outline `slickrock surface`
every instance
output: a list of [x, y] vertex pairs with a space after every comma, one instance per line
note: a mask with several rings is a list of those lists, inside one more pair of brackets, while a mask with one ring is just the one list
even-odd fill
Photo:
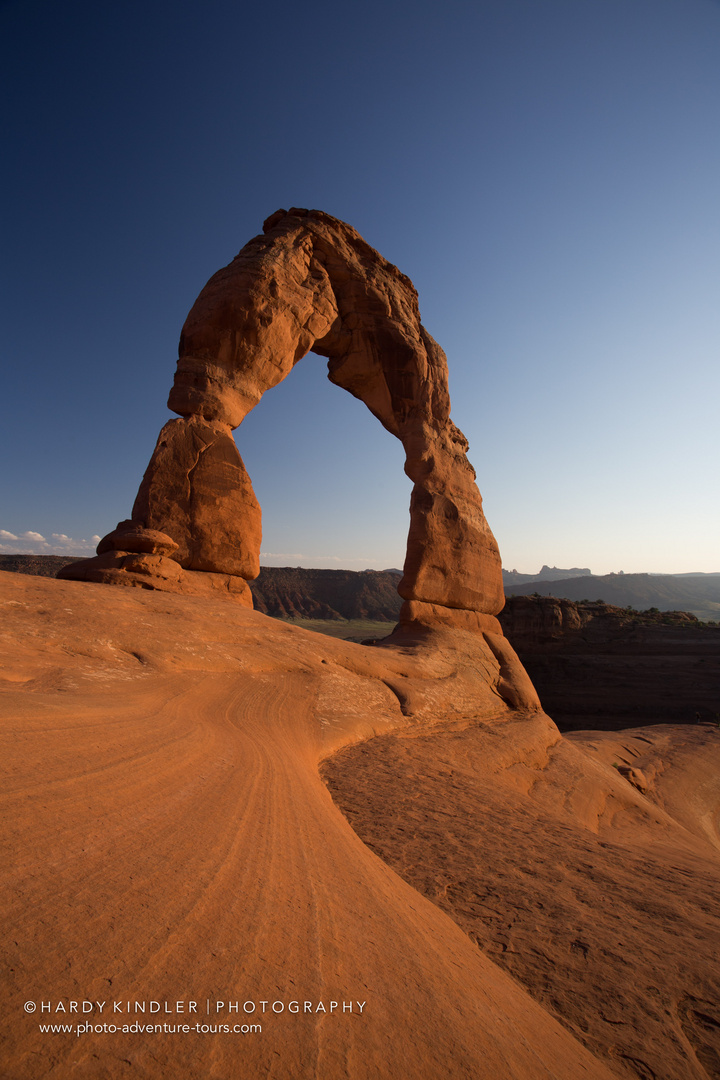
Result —
[[[720, 736], [718, 728], [661, 725], [623, 732], [578, 732], [546, 748], [531, 743], [529, 730], [522, 723], [501, 729], [482, 723], [451, 731], [390, 733], [342, 751], [322, 767], [333, 797], [363, 841], [410, 884], [454, 919], [489, 958], [506, 971], [618, 1076], [641, 1080], [707, 1080], [720, 1076]], [[608, 781], [607, 766], [616, 774], [617, 782]]]
[[[421, 735], [430, 742], [479, 728], [493, 732], [492, 761], [499, 772], [513, 777], [525, 760], [541, 787], [558, 731], [540, 711], [513, 712], [502, 698], [503, 666], [480, 635], [448, 630], [398, 638], [391, 646], [367, 648], [303, 631], [226, 601], [2, 573], [0, 626], [3, 783], [0, 798], [4, 840], [2, 1046], [3, 1074], [16, 1080], [137, 1077], [229, 1080], [234, 1077], [524, 1080], [607, 1079], [615, 1074], [477, 947], [455, 920], [413, 888], [363, 844], [331, 799], [317, 766], [341, 747], [393, 732]], [[201, 1023], [243, 1023], [243, 1002], [269, 1002], [260, 1033], [40, 1033], [40, 1002], [113, 1002], [199, 1002]], [[575, 751], [574, 770], [629, 823], [646, 818], [644, 798], [612, 768]], [[182, 1022], [188, 1015], [157, 1015], [119, 1014], [122, 1021]], [[317, 1002], [355, 1002], [353, 1013], [316, 1011]], [[517, 862], [513, 829], [509, 827], [502, 862]], [[293, 1015], [288, 1004], [298, 1000], [316, 1010]], [[54, 1013], [51, 1019], [77, 1023], [88, 1017]], [[542, 850], [545, 840], [536, 829], [531, 851]], [[37, 1013], [23, 1012], [24, 1002], [37, 1002]], [[117, 1019], [94, 1011], [94, 1023]], [[393, 781], [381, 797], [393, 800]]]

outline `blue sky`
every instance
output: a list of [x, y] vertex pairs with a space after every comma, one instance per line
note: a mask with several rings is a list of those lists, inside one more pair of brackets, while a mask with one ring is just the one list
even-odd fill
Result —
[[[720, 5], [712, 0], [493, 0], [489, 2], [277, 3], [263, 7], [240, 2], [4, 0], [0, 5], [5, 163], [2, 174], [3, 474], [0, 483], [0, 551], [83, 552], [128, 513], [163, 422], [183, 319], [206, 280], [260, 230], [263, 219], [280, 206], [314, 206], [347, 221], [415, 282], [424, 324], [448, 354], [454, 420], [467, 436], [487, 514], [507, 567], [533, 573], [545, 562], [606, 572], [720, 570], [720, 500], [718, 496], [720, 365]], [[310, 354], [234, 433], [264, 511], [264, 563], [355, 568], [402, 566], [410, 495], [399, 446], [360, 403], [327, 382], [324, 361]]]

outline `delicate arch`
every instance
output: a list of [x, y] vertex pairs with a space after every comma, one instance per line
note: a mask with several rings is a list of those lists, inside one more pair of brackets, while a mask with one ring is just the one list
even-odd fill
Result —
[[409, 279], [368, 245], [350, 226], [320, 211], [279, 210], [265, 222], [263, 234], [250, 240], [231, 263], [211, 278], [192, 307], [181, 334], [178, 367], [167, 405], [183, 419], [170, 421], [162, 431], [130, 517], [99, 544], [99, 559], [85, 561], [85, 578], [116, 581], [130, 574], [136, 583], [182, 591], [229, 588], [248, 602], [247, 581], [258, 575], [261, 532], [259, 507], [231, 434], [267, 390], [278, 384], [310, 349], [328, 358], [328, 378], [360, 399], [405, 448], [405, 471], [413, 482], [407, 553], [399, 591], [405, 602], [402, 619], [483, 627], [483, 617], [500, 611], [504, 602], [499, 551], [486, 521], [473, 470], [466, 457], [467, 441], [451, 421], [446, 355], [421, 324], [416, 291]]

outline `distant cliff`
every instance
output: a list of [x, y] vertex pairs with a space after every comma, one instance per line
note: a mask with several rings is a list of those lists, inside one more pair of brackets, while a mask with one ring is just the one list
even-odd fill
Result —
[[698, 719], [715, 723], [720, 719], [720, 626], [705, 626], [690, 612], [637, 611], [601, 603], [580, 603], [552, 597], [510, 596], [500, 617], [503, 629], [534, 683], [545, 710], [563, 730], [592, 729], [623, 729], [651, 723], [695, 723]]
[[679, 575], [633, 574], [611, 574], [602, 576], [591, 575], [548, 581], [536, 580], [530, 583], [505, 584], [506, 596], [533, 593], [576, 601], [599, 600], [622, 607], [632, 606], [639, 609], [647, 609], [654, 606], [662, 611], [687, 610], [705, 620], [720, 620], [720, 574]]
[[46, 555], [10, 554], [0, 554], [0, 571], [21, 573], [40, 576], [55, 577], [60, 568], [87, 557], [83, 555], [72, 556]]
[[[262, 567], [258, 578], [250, 583], [257, 609], [272, 616], [284, 618], [361, 619], [395, 622], [402, 601], [395, 590], [402, 574], [399, 570], [374, 571], [324, 570], [284, 567]], [[686, 610], [703, 620], [720, 620], [720, 574], [672, 575], [635, 574], [615, 574], [596, 576], [584, 569], [577, 571], [579, 576], [542, 580], [504, 570], [506, 596], [534, 594], [576, 601], [599, 600], [621, 607], [632, 606], [640, 610], [656, 607], [662, 611]], [[76, 560], [70, 556], [0, 555], [0, 570], [54, 576], [60, 567]], [[572, 572], [545, 567], [542, 571], [551, 574], [568, 574]], [[519, 584], [509, 581], [514, 576], [525, 579]]]
[[373, 571], [323, 570], [283, 567], [262, 567], [258, 578], [250, 583], [256, 610], [278, 618], [355, 619], [396, 622], [402, 601], [397, 591], [397, 585], [402, 575], [399, 571]]

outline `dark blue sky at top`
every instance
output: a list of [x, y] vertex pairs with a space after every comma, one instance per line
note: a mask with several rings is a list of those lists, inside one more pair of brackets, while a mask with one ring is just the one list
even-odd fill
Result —
[[[508, 566], [537, 571], [542, 561], [607, 570], [718, 570], [718, 376], [720, 244], [720, 6], [712, 0], [496, 0], [476, 3], [250, 4], [213, 0], [197, 3], [8, 0], [0, 5], [3, 94], [3, 400], [0, 550], [78, 551], [126, 517], [163, 422], [181, 325], [200, 288], [282, 206], [315, 206], [347, 221], [416, 283], [424, 323], [448, 354], [453, 418], [468, 437], [489, 520]], [[311, 355], [251, 413], [235, 435], [263, 508], [267, 563], [360, 567], [399, 565], [403, 559], [410, 485], [402, 472], [402, 448], [359, 403], [326, 381], [324, 361]]]

